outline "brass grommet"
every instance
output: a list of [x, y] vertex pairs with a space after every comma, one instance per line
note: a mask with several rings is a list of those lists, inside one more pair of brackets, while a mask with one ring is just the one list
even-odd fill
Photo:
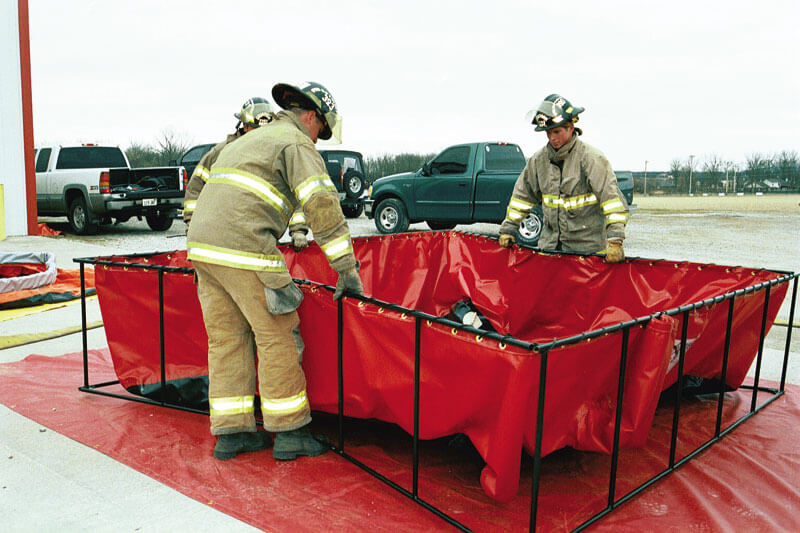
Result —
[[506, 348], [506, 344], [502, 342], [499, 342], [499, 347], [500, 349], [505, 350]]
[[476, 337], [476, 341], [480, 343], [481, 342], [483, 341], [484, 337], [480, 335], [477, 335]]
[[456, 335], [457, 335], [457, 330], [454, 326], [451, 330], [451, 334]]

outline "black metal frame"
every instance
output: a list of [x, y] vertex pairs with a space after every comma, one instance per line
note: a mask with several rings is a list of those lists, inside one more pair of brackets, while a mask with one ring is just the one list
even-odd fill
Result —
[[[335, 452], [382, 482], [460, 530], [470, 532], [470, 528], [419, 497], [419, 424], [420, 408], [421, 324], [423, 320], [488, 338], [540, 354], [540, 367], [529, 529], [535, 532], [541, 475], [541, 455], [548, 355], [551, 350], [618, 332], [622, 337], [607, 506], [578, 526], [572, 531], [580, 531], [591, 525], [697, 456], [775, 400], [784, 394], [792, 330], [800, 273], [770, 270], [782, 277], [711, 298], [577, 335], [540, 344], [521, 341], [513, 337], [470, 327], [454, 321], [365, 296], [351, 295], [347, 297], [414, 317], [415, 323], [414, 364], [414, 405], [412, 447], [412, 487], [410, 491], [345, 452], [344, 431], [343, 336], [344, 329], [343, 300], [338, 300], [337, 315], [338, 399], [338, 445], [330, 445]], [[84, 381], [80, 391], [203, 414], [209, 412], [166, 402], [163, 281], [164, 273], [193, 273], [194, 269], [188, 268], [104, 260], [95, 258], [76, 258], [75, 262], [80, 263]], [[137, 396], [111, 393], [98, 389], [119, 384], [119, 380], [89, 385], [84, 264], [157, 270], [159, 278], [159, 315], [160, 337], [161, 402]], [[670, 446], [668, 467], [619, 498], [615, 497], [623, 398], [630, 329], [665, 315], [670, 316], [683, 315], [679, 354], [677, 383]], [[687, 341], [688, 320], [691, 312], [704, 307], [716, 305], [728, 301], [728, 314], [714, 436], [677, 461], [676, 453]], [[736, 297], [761, 290], [765, 291], [754, 384], [741, 388], [752, 390], [750, 410], [722, 431], [722, 412], [735, 302]], [[760, 375], [771, 287], [794, 280], [780, 385], [778, 389], [759, 386]], [[320, 286], [332, 292], [333, 287], [295, 278], [296, 283]], [[758, 391], [772, 394], [761, 405], [757, 404]], [[128, 258], [147, 257], [168, 252], [154, 252], [124, 256]]]

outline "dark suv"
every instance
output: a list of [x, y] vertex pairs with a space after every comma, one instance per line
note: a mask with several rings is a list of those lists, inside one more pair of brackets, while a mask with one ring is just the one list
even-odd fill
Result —
[[337, 188], [343, 213], [348, 218], [357, 218], [362, 214], [364, 207], [362, 195], [366, 186], [365, 169], [362, 154], [358, 152], [345, 150], [318, 150], [326, 163], [329, 175]]
[[631, 171], [614, 171], [617, 178], [618, 185], [629, 206], [633, 204], [633, 193], [634, 181]]
[[[363, 213], [363, 201], [362, 194], [365, 189], [365, 178], [363, 158], [359, 152], [343, 150], [318, 150], [325, 161], [328, 173], [339, 192], [340, 203], [344, 214], [347, 218], [357, 218]], [[216, 144], [201, 144], [193, 147], [183, 154], [176, 164], [181, 165], [186, 169], [187, 176], [191, 176], [200, 159]]]

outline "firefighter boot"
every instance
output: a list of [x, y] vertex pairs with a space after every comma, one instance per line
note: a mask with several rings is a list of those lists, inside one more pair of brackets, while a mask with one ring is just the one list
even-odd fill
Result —
[[278, 460], [292, 460], [301, 455], [311, 457], [320, 455], [328, 451], [329, 447], [315, 438], [306, 426], [292, 431], [280, 432], [276, 433], [273, 451], [273, 457]]
[[264, 432], [241, 432], [237, 433], [219, 435], [217, 441], [213, 454], [216, 459], [223, 460], [230, 459], [241, 453], [250, 452], [261, 450], [269, 447], [272, 443], [269, 433]]

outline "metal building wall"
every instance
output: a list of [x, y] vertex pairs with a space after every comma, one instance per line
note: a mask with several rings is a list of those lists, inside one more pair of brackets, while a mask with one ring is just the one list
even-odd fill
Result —
[[[30, 71], [27, 26], [27, 0], [0, 0], [0, 182], [3, 186], [4, 200], [2, 209], [6, 235], [22, 235], [33, 233], [35, 226], [35, 177], [26, 175], [26, 167], [31, 166], [30, 170], [32, 174], [32, 154], [25, 154], [26, 136], [32, 152], [32, 124], [24, 125], [23, 116], [31, 117], [30, 102]], [[20, 30], [25, 41], [21, 51]]]

